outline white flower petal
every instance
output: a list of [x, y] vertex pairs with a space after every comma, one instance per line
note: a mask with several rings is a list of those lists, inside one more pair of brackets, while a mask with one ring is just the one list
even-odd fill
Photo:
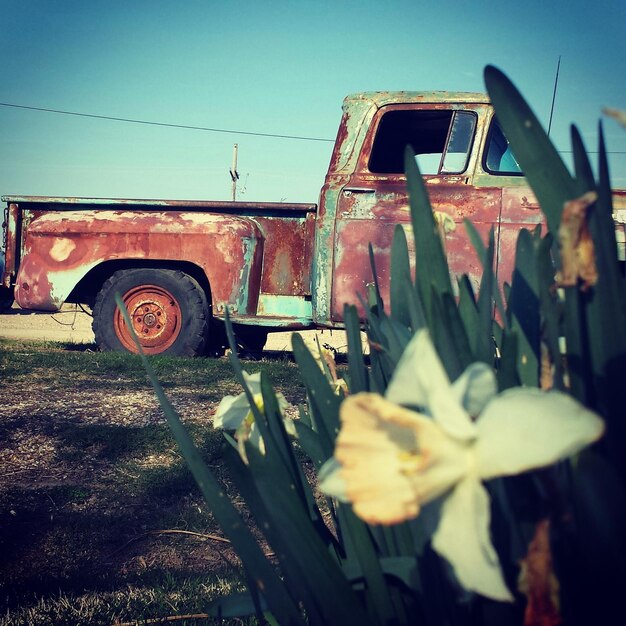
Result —
[[346, 486], [341, 474], [341, 466], [335, 457], [332, 457], [323, 464], [319, 471], [318, 478], [320, 491], [325, 494], [335, 498], [342, 502], [347, 502], [346, 490]]
[[450, 384], [442, 365], [431, 341], [427, 329], [418, 330], [407, 346], [394, 372], [385, 394], [387, 399], [398, 404], [417, 406], [427, 406], [430, 393], [435, 389], [447, 390]]
[[285, 410], [290, 406], [290, 403], [289, 403], [281, 392], [277, 392], [276, 395], [279, 410], [282, 416], [283, 415], [284, 415]]
[[[221, 400], [213, 416], [213, 424], [215, 428], [221, 428], [229, 430], [234, 430], [239, 427], [250, 411], [250, 406], [246, 394], [243, 392], [236, 396], [228, 395]], [[251, 375], [243, 370], [243, 375], [245, 382], [253, 396], [261, 393], [260, 384], [260, 372]]]
[[251, 426], [248, 435], [247, 440], [263, 454], [265, 454], [265, 447], [263, 439], [255, 421]]
[[296, 429], [295, 424], [292, 418], [288, 417], [283, 417], [283, 423], [287, 434], [293, 437], [297, 438], [297, 433]]
[[486, 597], [501, 601], [509, 601], [513, 599], [504, 581], [497, 554], [491, 543], [489, 535], [490, 512], [489, 505], [489, 497], [485, 489], [475, 477], [467, 477], [459, 483], [443, 503], [441, 517], [437, 530], [433, 537], [433, 548], [450, 563], [459, 582], [465, 589], [474, 591]]
[[248, 374], [244, 369], [243, 374], [244, 379], [250, 390], [253, 396], [257, 394], [261, 393], [261, 381], [260, 383], [261, 376], [260, 372], [252, 374]]
[[477, 362], [468, 366], [458, 379], [452, 385], [452, 389], [454, 397], [464, 409], [468, 412], [470, 416], [476, 417], [481, 413], [487, 404], [497, 393], [497, 383], [493, 369], [486, 364], [481, 362]]
[[429, 404], [429, 412], [432, 414], [433, 418], [447, 434], [456, 439], [467, 442], [474, 439], [477, 434], [476, 427], [469, 415], [462, 407], [453, 395], [450, 388], [444, 392], [439, 392], [432, 394]]
[[478, 474], [484, 479], [505, 475], [510, 475], [552, 464], [575, 453], [600, 438], [604, 430], [604, 422], [594, 413], [566, 394], [555, 391], [549, 392], [526, 388], [514, 388], [501, 393], [490, 402], [476, 423], [479, 433], [475, 448]]
[[472, 439], [475, 435], [474, 427], [469, 417], [451, 392], [450, 382], [433, 345], [427, 330], [423, 329], [417, 332], [407, 346], [398, 364], [385, 393], [386, 398], [395, 403], [412, 406], [422, 406], [450, 435], [463, 440]]
[[225, 396], [220, 402], [213, 417], [213, 424], [215, 428], [221, 428], [229, 430], [233, 430], [238, 428], [250, 410], [250, 406], [244, 393], [242, 393], [237, 396]]

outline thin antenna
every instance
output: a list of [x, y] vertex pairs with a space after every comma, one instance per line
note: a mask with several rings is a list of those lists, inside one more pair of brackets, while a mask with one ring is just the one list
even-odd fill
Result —
[[239, 175], [237, 171], [238, 144], [234, 144], [233, 149], [232, 165], [230, 170], [230, 174], [232, 181], [232, 200], [234, 201], [236, 200], [236, 196], [237, 180], [239, 179]]
[[559, 55], [558, 60], [555, 78], [554, 85], [550, 114], [547, 134], [550, 136], [551, 127], [552, 123], [554, 109], [556, 97], [559, 75], [561, 59], [561, 55]]

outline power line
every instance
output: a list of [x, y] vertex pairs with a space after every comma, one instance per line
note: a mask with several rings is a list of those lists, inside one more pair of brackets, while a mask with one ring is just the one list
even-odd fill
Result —
[[[606, 151], [606, 154], [613, 155], [615, 154], [622, 155], [626, 154], [626, 151]], [[575, 151], [569, 150], [559, 150], [557, 151], [561, 154], [573, 154], [574, 152]], [[599, 154], [599, 152], [597, 151], [586, 150], [587, 154]]]
[[117, 117], [76, 112], [8, 103], [0, 102], [0, 106], [12, 108], [52, 113], [80, 117], [147, 125], [210, 132], [274, 138], [308, 141], [327, 142], [334, 142], [334, 139], [266, 133], [204, 127], [160, 122]]
[[[334, 143], [335, 139], [291, 135], [277, 134], [225, 129], [213, 128], [151, 121], [84, 113], [15, 104], [0, 102], [0, 106], [19, 109], [52, 113], [80, 117], [146, 125], [172, 128], [194, 130], [209, 132], [273, 138]], [[607, 154], [626, 154], [626, 151], [607, 151]], [[564, 150], [558, 152], [565, 154], [572, 153], [572, 151]], [[591, 155], [598, 152], [588, 151]]]

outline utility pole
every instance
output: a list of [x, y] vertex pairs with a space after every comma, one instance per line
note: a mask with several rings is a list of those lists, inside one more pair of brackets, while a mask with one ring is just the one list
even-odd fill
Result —
[[232, 200], [236, 202], [236, 194], [237, 180], [239, 179], [239, 175], [237, 171], [238, 144], [234, 144], [233, 149], [232, 165], [230, 170], [230, 174], [232, 181]]

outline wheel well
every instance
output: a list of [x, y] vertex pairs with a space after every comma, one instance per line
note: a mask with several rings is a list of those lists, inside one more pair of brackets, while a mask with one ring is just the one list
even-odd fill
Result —
[[74, 288], [66, 300], [71, 303], [83, 303], [93, 308], [96, 297], [104, 282], [114, 273], [119, 270], [145, 268], [179, 270], [193, 277], [203, 289], [206, 294], [209, 307], [211, 307], [211, 293], [209, 281], [203, 269], [193, 263], [184, 261], [148, 260], [138, 259], [134, 260], [106, 261], [91, 269], [79, 282]]

